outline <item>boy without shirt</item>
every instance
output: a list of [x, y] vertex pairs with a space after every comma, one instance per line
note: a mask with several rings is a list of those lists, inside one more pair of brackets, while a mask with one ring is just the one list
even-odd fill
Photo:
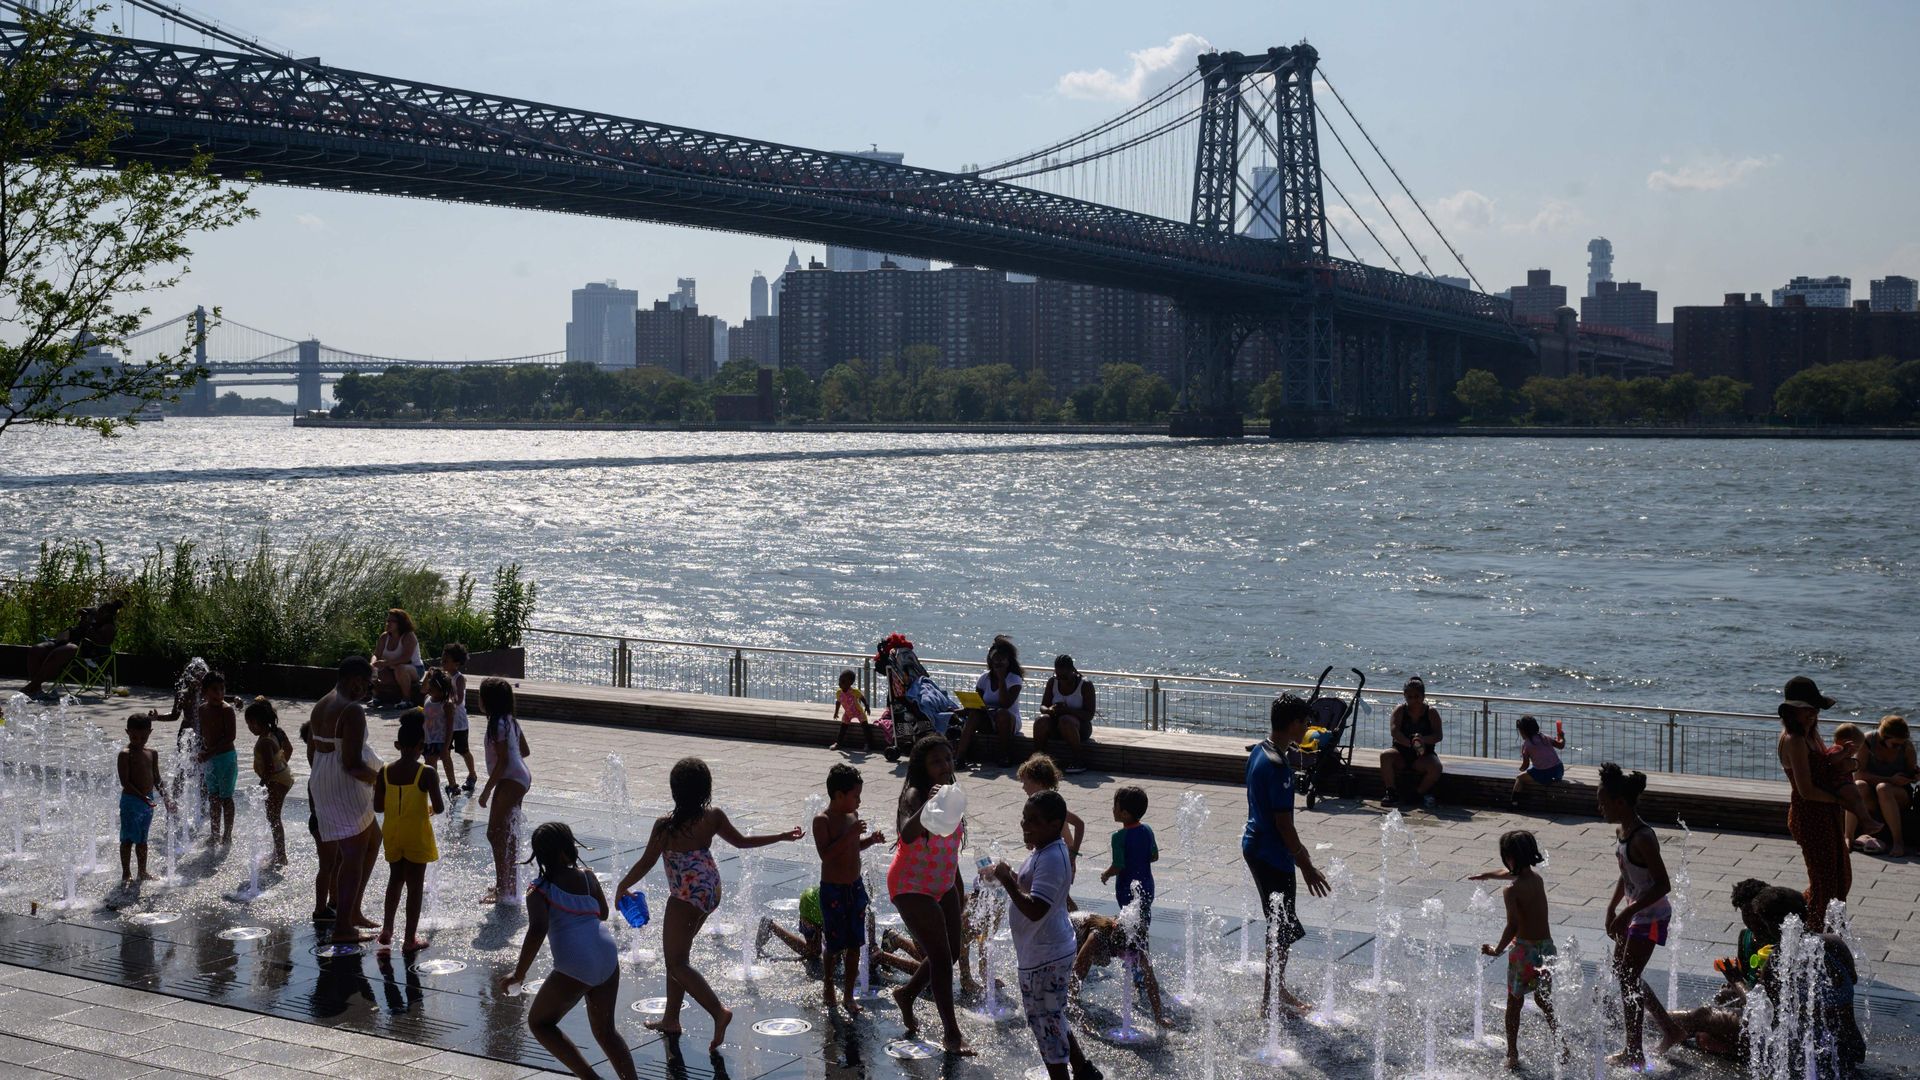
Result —
[[844, 964], [844, 998], [850, 1013], [863, 1011], [854, 998], [857, 969], [855, 950], [861, 946], [866, 929], [869, 901], [862, 876], [861, 851], [885, 841], [881, 831], [869, 832], [858, 815], [863, 783], [859, 770], [843, 763], [832, 766], [827, 779], [828, 807], [812, 821], [813, 835], [821, 859], [820, 898], [822, 940], [823, 998], [829, 1009], [835, 1005], [834, 968], [836, 957]]
[[[147, 869], [149, 833], [156, 801], [165, 796], [158, 787], [159, 765], [157, 752], [146, 745], [151, 734], [152, 718], [146, 714], [134, 714], [127, 719], [128, 746], [119, 753], [117, 764], [122, 790], [120, 798], [120, 853], [124, 884], [135, 880], [132, 865], [135, 855], [138, 863], [138, 880], [152, 880]], [[172, 804], [169, 798], [166, 803], [171, 811]]]
[[234, 796], [238, 775], [236, 712], [225, 698], [225, 678], [220, 672], [212, 671], [202, 681], [202, 700], [198, 715], [202, 743], [198, 758], [204, 769], [204, 782], [210, 825], [207, 846], [231, 842], [235, 809]]

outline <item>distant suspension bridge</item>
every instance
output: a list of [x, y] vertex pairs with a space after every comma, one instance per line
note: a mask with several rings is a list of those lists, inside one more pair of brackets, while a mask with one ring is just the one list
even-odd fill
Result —
[[315, 339], [294, 339], [223, 317], [215, 320], [204, 305], [128, 336], [125, 361], [135, 364], [178, 349], [183, 341], [193, 344], [196, 362], [210, 373], [182, 398], [187, 412], [211, 413], [217, 386], [252, 385], [296, 385], [296, 407], [303, 412], [323, 408], [322, 387], [348, 373], [380, 372], [394, 367], [455, 369], [473, 366], [556, 365], [565, 362], [565, 351], [477, 360], [418, 359], [383, 356], [337, 348]]

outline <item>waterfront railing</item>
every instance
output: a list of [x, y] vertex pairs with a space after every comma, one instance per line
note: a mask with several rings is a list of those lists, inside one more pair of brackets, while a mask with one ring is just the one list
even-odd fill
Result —
[[[1642, 770], [1749, 779], [1780, 779], [1775, 749], [1777, 718], [1766, 714], [1475, 694], [1429, 692], [1428, 700], [1441, 710], [1446, 732], [1442, 752], [1518, 760], [1520, 739], [1514, 724], [1521, 715], [1534, 715], [1547, 735], [1563, 724], [1568, 745], [1560, 754], [1568, 764], [1596, 765], [1606, 760]], [[885, 706], [869, 653], [768, 647], [533, 628], [525, 633], [528, 678], [624, 688], [639, 688], [799, 702], [830, 702], [841, 671], [851, 669], [874, 712]], [[1270, 701], [1281, 691], [1309, 692], [1313, 683], [1081, 669], [1097, 690], [1096, 740], [1100, 727], [1254, 737], [1265, 735]], [[1401, 698], [1398, 686], [1364, 691], [1356, 721], [1356, 746], [1377, 751], [1389, 744], [1388, 719]], [[971, 687], [983, 666], [977, 662], [922, 657], [933, 679], [950, 689]], [[1037, 710], [1045, 672], [1034, 670], [1025, 713]], [[1347, 698], [1352, 689], [1335, 685], [1323, 691]], [[1372, 755], [1356, 752], [1357, 764], [1372, 765]]]

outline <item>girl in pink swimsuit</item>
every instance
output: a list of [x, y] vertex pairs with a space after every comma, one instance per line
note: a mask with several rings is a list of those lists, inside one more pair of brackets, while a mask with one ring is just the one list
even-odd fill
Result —
[[616, 895], [624, 896], [660, 862], [664, 861], [669, 895], [663, 922], [662, 942], [667, 976], [666, 1008], [661, 1018], [644, 1022], [646, 1027], [669, 1035], [681, 1032], [680, 1011], [688, 994], [714, 1019], [714, 1033], [709, 1049], [718, 1051], [733, 1013], [724, 1007], [704, 977], [690, 963], [691, 943], [722, 897], [718, 871], [709, 848], [716, 835], [740, 850], [800, 839], [804, 832], [798, 827], [779, 834], [747, 836], [740, 833], [721, 809], [711, 806], [712, 776], [705, 761], [691, 756], [674, 764], [668, 781], [674, 805], [671, 814], [656, 821], [646, 851], [619, 882]]
[[955, 782], [954, 756], [949, 743], [938, 734], [920, 738], [912, 750], [896, 816], [898, 843], [886, 878], [890, 896], [925, 959], [916, 973], [894, 993], [910, 1037], [919, 1032], [912, 1006], [921, 992], [929, 989], [944, 1029], [943, 1045], [950, 1054], [970, 1055], [954, 1011], [953, 968], [963, 946], [963, 898], [959, 883], [959, 852], [965, 838], [964, 824], [949, 837], [934, 836], [919, 823], [919, 812], [935, 789]]

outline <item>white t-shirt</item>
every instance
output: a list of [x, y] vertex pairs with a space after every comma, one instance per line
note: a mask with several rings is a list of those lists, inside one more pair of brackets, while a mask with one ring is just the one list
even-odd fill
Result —
[[1037, 900], [1047, 902], [1050, 906], [1045, 916], [1038, 921], [1027, 918], [1017, 906], [1010, 906], [1009, 924], [1020, 968], [1028, 971], [1075, 955], [1076, 941], [1066, 902], [1072, 873], [1071, 860], [1064, 840], [1057, 839], [1030, 854], [1020, 869], [1017, 880], [1021, 888]]
[[[1015, 726], [1023, 723], [1017, 698], [1003, 706], [997, 694], [992, 690], [991, 673], [983, 673], [976, 682], [976, 692], [980, 694], [987, 707], [991, 710], [1005, 707], [1011, 712]], [[1023, 679], [1017, 674], [1009, 672], [1003, 683], [1003, 692], [1009, 694], [1023, 686]]]

